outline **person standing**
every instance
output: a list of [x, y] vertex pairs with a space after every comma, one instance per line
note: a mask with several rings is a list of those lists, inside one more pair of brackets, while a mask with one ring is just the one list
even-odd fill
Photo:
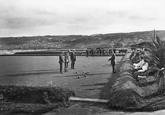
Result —
[[103, 56], [105, 56], [105, 51], [103, 47], [102, 52]]
[[112, 49], [112, 55], [110, 59], [108, 61], [112, 60], [111, 61], [112, 69], [113, 73], [116, 73], [115, 64], [115, 60], [116, 56], [114, 51]]
[[65, 58], [64, 56], [65, 64], [65, 70], [63, 71], [67, 72], [68, 70], [68, 63], [70, 62], [69, 51], [68, 49], [68, 52], [65, 53]]
[[93, 57], [94, 55], [94, 49], [91, 49], [91, 53]]
[[88, 57], [89, 53], [88, 49], [86, 49], [86, 57]]
[[112, 53], [112, 51], [110, 47], [109, 49], [109, 55], [113, 54]]
[[101, 48], [99, 49], [100, 53], [100, 57], [101, 55]]
[[75, 62], [76, 60], [75, 49], [73, 49], [70, 56], [71, 62], [71, 69], [75, 69]]
[[64, 57], [64, 52], [61, 52], [60, 56], [59, 54], [59, 59], [60, 69], [60, 73], [63, 73], [63, 69]]

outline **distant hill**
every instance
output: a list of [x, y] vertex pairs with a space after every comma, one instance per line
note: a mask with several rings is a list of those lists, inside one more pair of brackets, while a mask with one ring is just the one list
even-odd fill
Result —
[[[80, 49], [88, 48], [105, 47], [126, 47], [133, 44], [139, 43], [139, 42], [151, 40], [153, 37], [154, 39], [154, 32], [152, 31], [141, 31], [143, 32], [139, 32], [121, 33], [104, 34], [86, 35], [73, 35], [57, 36], [49, 35], [45, 36], [41, 36], [21, 37], [10, 37], [0, 38], [0, 49], [43, 49], [47, 48], [54, 49], [63, 49], [68, 48], [73, 49], [71, 48]], [[165, 40], [165, 30], [158, 30], [160, 31], [156, 31], [156, 35]]]

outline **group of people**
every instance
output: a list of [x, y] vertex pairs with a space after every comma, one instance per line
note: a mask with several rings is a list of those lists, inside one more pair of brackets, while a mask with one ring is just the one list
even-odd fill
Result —
[[[76, 58], [75, 49], [71, 50], [73, 51], [69, 50], [67, 52], [63, 52], [63, 50], [59, 56], [60, 71], [60, 73], [63, 73], [63, 71], [66, 72], [68, 71], [68, 66], [70, 61], [71, 63], [71, 69], [75, 69], [75, 64]], [[112, 50], [112, 55], [110, 59], [107, 60], [110, 61], [111, 61], [112, 68], [112, 72], [115, 73], [116, 73], [115, 64], [116, 64], [115, 60], [116, 56], [115, 54], [115, 50]]]
[[[68, 67], [70, 60], [71, 62], [71, 69], [75, 69], [75, 64], [76, 58], [75, 49], [71, 50], [73, 51], [69, 50], [67, 52], [63, 52], [63, 50], [59, 56], [60, 71], [60, 73], [63, 73], [63, 69], [66, 73], [68, 71]], [[63, 65], [64, 63], [64, 67]]]
[[[104, 56], [109, 54], [110, 56], [112, 53], [112, 49], [110, 48], [111, 49], [98, 48], [94, 49], [90, 48], [92, 49], [87, 49], [86, 52], [86, 57], [90, 56], [94, 56], [97, 55], [95, 56], [101, 55], [99, 56]], [[113, 49], [113, 51], [116, 51], [116, 49]]]
[[144, 56], [144, 51], [133, 51], [132, 55], [130, 57], [131, 61], [132, 59], [134, 69], [133, 70], [133, 76], [137, 82], [138, 80], [139, 82], [139, 77], [144, 76], [146, 76], [146, 73], [149, 67], [149, 61], [145, 55]]

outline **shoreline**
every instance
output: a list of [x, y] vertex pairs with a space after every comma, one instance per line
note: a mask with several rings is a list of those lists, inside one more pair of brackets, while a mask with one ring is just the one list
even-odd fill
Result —
[[[59, 54], [32, 54], [28, 53], [24, 53], [22, 54], [0, 54], [0, 56], [59, 56]], [[94, 56], [89, 55], [88, 57], [103, 57], [112, 56], [108, 54], [109, 55], [100, 55], [102, 56], [98, 55], [94, 55]], [[76, 56], [86, 56], [86, 54], [76, 54]], [[126, 54], [116, 54], [116, 56], [123, 56]]]

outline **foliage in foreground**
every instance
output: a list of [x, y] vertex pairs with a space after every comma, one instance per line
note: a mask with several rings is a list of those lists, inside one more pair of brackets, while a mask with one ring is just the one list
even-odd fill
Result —
[[154, 40], [153, 38], [151, 43], [150, 41], [148, 45], [144, 45], [143, 47], [147, 48], [148, 51], [149, 52], [144, 54], [149, 58], [151, 64], [152, 63], [155, 67], [154, 69], [156, 69], [158, 71], [156, 75], [154, 76], [156, 77], [159, 88], [158, 92], [156, 93], [160, 94], [164, 93], [164, 74], [163, 70], [160, 70], [165, 67], [165, 43], [162, 39], [157, 36], [156, 37]]
[[3, 96], [3, 101], [6, 102], [13, 102], [30, 103], [39, 103], [43, 104], [47, 103], [60, 102], [68, 99], [71, 96], [76, 94], [72, 91], [67, 89], [65, 89], [58, 87], [40, 87], [21, 86], [7, 85], [0, 85], [0, 94], [4, 95]]
[[157, 36], [156, 37], [156, 38], [151, 41], [153, 42], [148, 43], [150, 44], [146, 46], [146, 47], [151, 54], [155, 57], [153, 61], [154, 61], [157, 67], [161, 69], [163, 67], [165, 67], [165, 43], [162, 39]]
[[44, 86], [46, 87], [36, 87], [24, 86], [6, 85], [0, 85], [0, 112], [3, 113], [9, 112], [10, 113], [42, 113], [50, 111], [61, 106], [68, 106], [69, 102], [69, 100], [68, 100], [70, 96], [74, 96], [75, 94], [73, 91], [66, 89], [58, 87]]

